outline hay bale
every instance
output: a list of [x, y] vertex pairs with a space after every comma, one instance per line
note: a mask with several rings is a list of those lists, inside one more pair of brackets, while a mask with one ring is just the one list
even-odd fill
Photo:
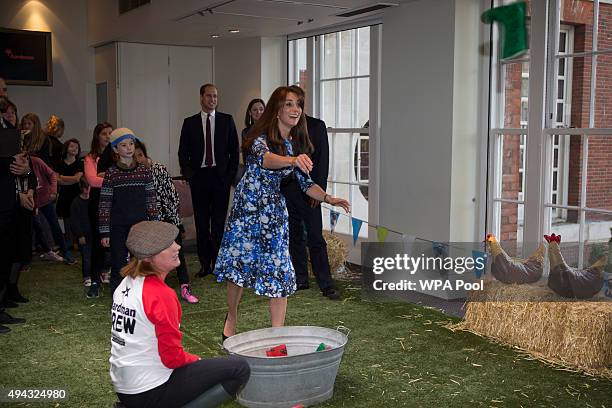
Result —
[[451, 327], [452, 330], [465, 330], [523, 350], [532, 356], [543, 361], [567, 368], [612, 378], [612, 302], [573, 302], [559, 297], [543, 284], [523, 285], [510, 285], [490, 280], [481, 292], [474, 295], [468, 303], [464, 321]]
[[[329, 260], [330, 268], [331, 273], [333, 274], [340, 270], [340, 269], [344, 267], [347, 260], [348, 250], [346, 246], [343, 241], [333, 234], [327, 231], [323, 231], [323, 236], [327, 244], [328, 260]], [[310, 275], [313, 276], [311, 261], [308, 264], [308, 270]]]

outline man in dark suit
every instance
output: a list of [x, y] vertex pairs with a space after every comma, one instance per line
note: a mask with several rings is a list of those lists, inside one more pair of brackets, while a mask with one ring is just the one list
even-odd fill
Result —
[[182, 175], [190, 182], [197, 237], [197, 249], [201, 268], [196, 276], [203, 277], [211, 273], [215, 263], [222, 238], [229, 200], [230, 184], [236, 175], [239, 159], [239, 146], [237, 132], [232, 115], [216, 111], [217, 103], [217, 90], [214, 84], [205, 84], [200, 89], [201, 112], [185, 119], [181, 131], [178, 155]]
[[[301, 190], [296, 179], [290, 177], [281, 184], [281, 192], [285, 196], [289, 217], [289, 233], [290, 243], [289, 248], [296, 275], [297, 289], [300, 290], [309, 288], [307, 263], [308, 257], [306, 250], [306, 244], [310, 253], [311, 263], [318, 285], [324, 296], [334, 300], [340, 298], [339, 293], [334, 289], [330, 269], [327, 250], [327, 246], [322, 234], [322, 216], [320, 202], [305, 195]], [[313, 169], [310, 174], [311, 179], [325, 191], [327, 185], [329, 158], [329, 151], [328, 136], [325, 123], [321, 120], [306, 115], [308, 133], [314, 148], [311, 158], [313, 163]], [[304, 91], [297, 86], [291, 86], [292, 90], [297, 94], [304, 97]], [[307, 242], [304, 238], [304, 230], [306, 228]]]

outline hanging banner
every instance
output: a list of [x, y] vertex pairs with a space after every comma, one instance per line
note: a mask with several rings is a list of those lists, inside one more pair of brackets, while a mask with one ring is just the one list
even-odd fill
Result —
[[333, 233], [337, 224], [338, 219], [340, 215], [340, 213], [333, 210], [330, 210], [330, 229], [332, 233]]
[[353, 241], [353, 245], [355, 245], [358, 239], [360, 230], [363, 222], [362, 220], [356, 218], [352, 218]]
[[412, 254], [412, 250], [416, 237], [411, 235], [406, 234], [402, 234], [401, 239], [403, 243], [403, 245], [404, 253], [410, 255]]
[[389, 232], [387, 228], [382, 226], [377, 226], [377, 232], [378, 242], [380, 243], [384, 243]]
[[446, 244], [434, 241], [433, 243], [432, 241], [432, 247], [434, 255], [440, 257], [444, 257], [448, 256], [448, 248]]
[[[472, 258], [475, 260], [480, 259], [484, 259], [484, 262], [477, 262], [475, 263], [474, 272], [476, 276], [477, 279], [481, 279], [480, 278], [484, 273], [485, 272], [488, 255], [487, 253], [475, 250], [473, 250], [472, 253]], [[482, 264], [482, 267], [477, 266]]]

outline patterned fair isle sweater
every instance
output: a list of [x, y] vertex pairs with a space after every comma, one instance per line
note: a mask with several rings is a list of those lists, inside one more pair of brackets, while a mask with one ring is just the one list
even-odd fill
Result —
[[99, 209], [99, 230], [101, 237], [109, 237], [111, 225], [117, 225], [130, 226], [144, 220], [159, 220], [156, 202], [155, 186], [151, 170], [146, 168], [142, 165], [134, 166], [127, 168], [121, 163], [117, 163], [106, 171], [100, 194]]

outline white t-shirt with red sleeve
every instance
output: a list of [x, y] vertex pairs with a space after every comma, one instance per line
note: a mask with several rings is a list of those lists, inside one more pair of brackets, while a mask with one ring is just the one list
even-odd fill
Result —
[[113, 294], [112, 317], [110, 371], [111, 379], [116, 392], [126, 394], [138, 394], [154, 388], [166, 382], [174, 369], [198, 360], [198, 356], [184, 352], [181, 341], [180, 322], [182, 312], [179, 301], [174, 290], [167, 286], [163, 280], [154, 274], [135, 278], [125, 277]]

